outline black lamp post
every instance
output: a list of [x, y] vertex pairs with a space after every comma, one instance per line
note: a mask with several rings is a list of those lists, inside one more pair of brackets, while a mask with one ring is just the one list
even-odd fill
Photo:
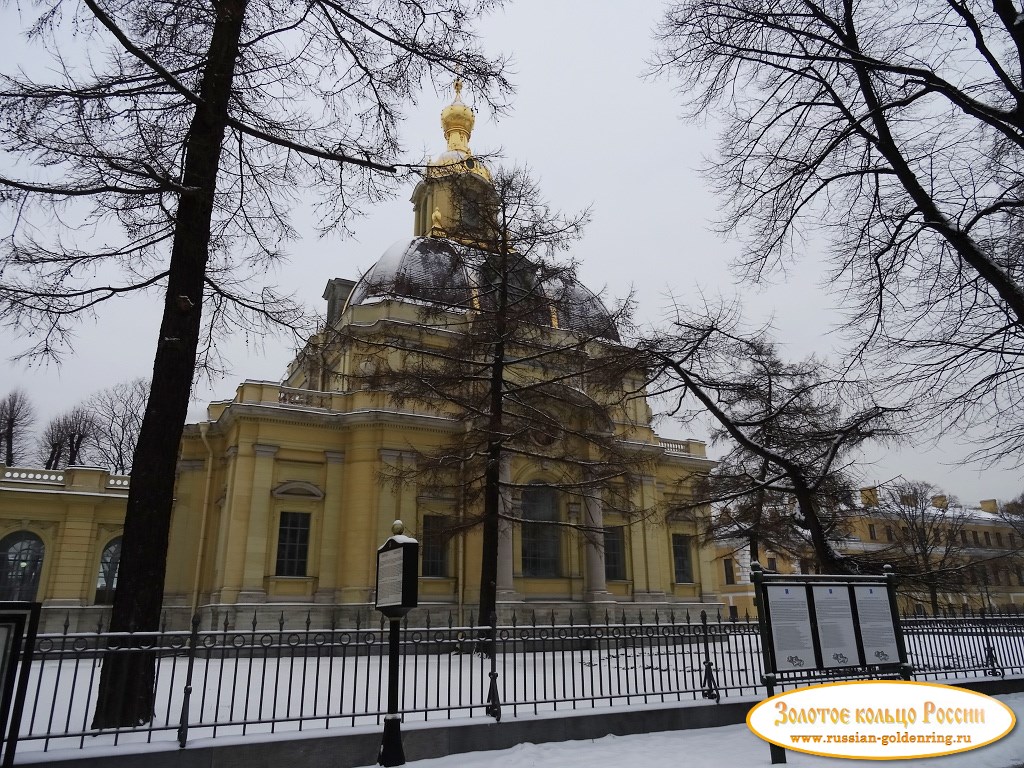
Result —
[[405, 765], [405, 760], [400, 728], [401, 718], [398, 709], [398, 691], [400, 648], [400, 619], [418, 605], [418, 543], [416, 539], [404, 535], [404, 525], [399, 519], [392, 524], [393, 535], [378, 549], [375, 605], [389, 620], [389, 650], [388, 711], [384, 719], [384, 729], [377, 764], [387, 767]]

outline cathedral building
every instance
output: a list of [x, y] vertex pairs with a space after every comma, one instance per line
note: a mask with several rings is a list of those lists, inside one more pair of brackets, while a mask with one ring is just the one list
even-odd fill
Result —
[[[453, 405], [457, 398], [401, 392], [400, 376], [416, 355], [441, 359], [493, 311], [486, 292], [495, 285], [495, 249], [464, 234], [476, 215], [466, 204], [467, 195], [488, 210], [495, 198], [491, 169], [469, 149], [474, 119], [456, 87], [455, 101], [441, 113], [447, 150], [432, 160], [412, 194], [412, 235], [397, 242], [358, 280], [336, 277], [325, 286], [326, 324], [297, 355], [280, 382], [243, 381], [230, 401], [211, 403], [205, 421], [187, 426], [181, 447], [171, 529], [165, 596], [168, 626], [184, 627], [193, 612], [201, 612], [204, 626], [284, 620], [321, 626], [373, 621], [376, 551], [398, 518], [421, 543], [418, 620], [467, 622], [477, 618], [482, 563], [493, 557], [499, 618], [536, 616], [556, 620], [616, 617], [717, 609], [715, 552], [697, 546], [702, 512], [688, 507], [693, 480], [713, 467], [700, 441], [664, 439], [652, 429], [650, 408], [627, 370], [615, 386], [594, 387], [588, 361], [614, 353], [619, 341], [614, 314], [569, 272], [552, 277], [524, 256], [516, 269], [517, 291], [558, 298], [530, 306], [530, 342], [538, 351], [506, 365], [501, 385], [544, 396], [537, 404], [541, 427], [523, 420], [530, 404], [509, 411], [500, 466], [500, 509], [496, 553], [485, 552], [481, 495], [470, 477], [473, 451], [445, 469], [447, 484], [425, 470], [448, 445], [467, 445], [480, 420]], [[48, 606], [48, 629], [69, 615], [76, 629], [93, 629], [113, 583], [127, 478], [112, 478], [100, 470], [72, 469], [44, 476], [5, 478], [0, 488], [0, 549], [16, 544], [32, 562], [21, 581], [13, 565], [0, 589], [20, 588]], [[611, 455], [628, 457], [632, 464], [601, 474]], [[632, 397], [610, 397], [615, 389]]]

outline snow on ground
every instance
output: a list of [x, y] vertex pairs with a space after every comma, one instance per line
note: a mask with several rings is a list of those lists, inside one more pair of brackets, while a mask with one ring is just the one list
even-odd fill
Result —
[[[457, 762], [459, 768], [594, 768], [601, 765], [627, 768], [770, 768], [771, 763], [768, 744], [754, 736], [744, 724], [722, 727], [605, 738], [595, 740], [537, 744], [522, 744], [507, 750], [469, 753], [407, 763], [410, 768], [449, 768]], [[996, 743], [962, 753], [926, 759], [893, 761], [900, 768], [1008, 768], [1024, 765], [1024, 724], [1019, 723], [1012, 732]], [[878, 768], [880, 762], [829, 758], [787, 751], [788, 765], [798, 768], [853, 767], [858, 766]], [[1019, 718], [1024, 717], [1024, 693], [996, 697], [1012, 708]]]

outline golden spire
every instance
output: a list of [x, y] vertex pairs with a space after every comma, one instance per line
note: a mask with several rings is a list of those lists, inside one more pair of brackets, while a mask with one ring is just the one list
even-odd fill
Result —
[[475, 159], [469, 146], [469, 142], [475, 122], [474, 111], [462, 101], [463, 81], [458, 77], [453, 84], [455, 95], [452, 102], [441, 111], [441, 123], [447, 143], [446, 151], [428, 162], [427, 175], [435, 178], [466, 173], [470, 173], [490, 182], [492, 177], [486, 166]]
[[455, 96], [453, 102], [442, 110], [441, 117], [442, 126], [448, 145], [448, 150], [470, 153], [469, 144], [468, 144], [475, 122], [475, 116], [471, 108], [464, 104], [461, 97], [463, 85], [461, 79], [456, 79], [454, 84]]

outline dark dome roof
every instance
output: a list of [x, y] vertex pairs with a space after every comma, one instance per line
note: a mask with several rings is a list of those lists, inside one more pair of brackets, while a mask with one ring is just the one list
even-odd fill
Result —
[[[348, 300], [348, 305], [352, 306], [394, 297], [450, 307], [472, 308], [476, 286], [486, 282], [476, 273], [485, 260], [481, 252], [448, 239], [431, 237], [417, 237], [394, 244], [356, 284]], [[542, 289], [550, 296], [559, 297], [555, 305], [559, 327], [618, 342], [620, 338], [610, 314], [596, 295], [578, 282], [565, 283], [562, 279], [554, 278]]]

